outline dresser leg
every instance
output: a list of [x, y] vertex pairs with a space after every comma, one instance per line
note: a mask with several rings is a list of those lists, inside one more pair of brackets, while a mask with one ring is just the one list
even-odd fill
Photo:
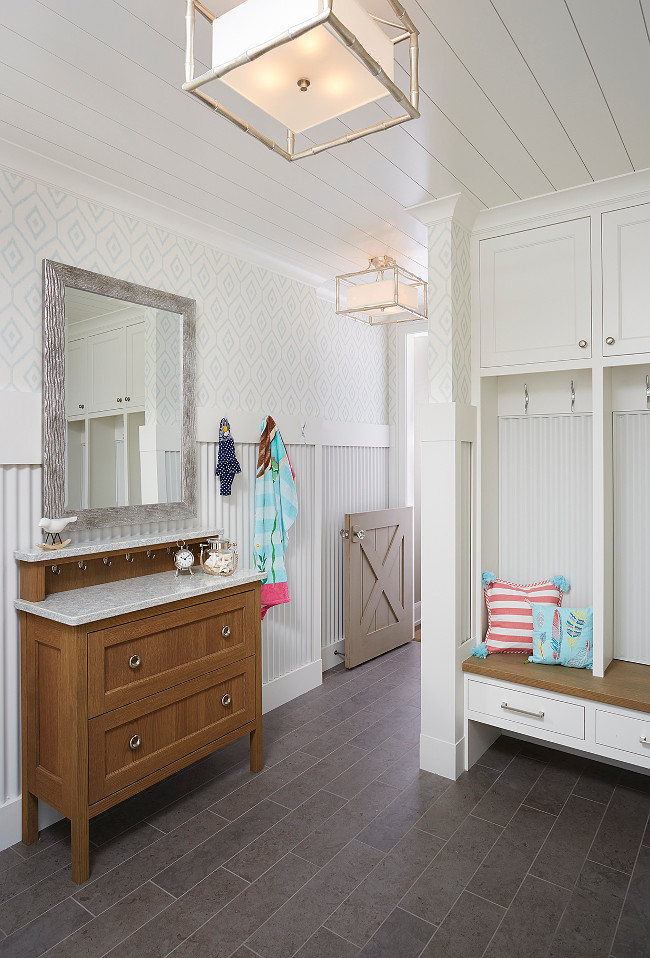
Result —
[[29, 845], [37, 841], [39, 836], [38, 827], [38, 798], [24, 789], [22, 797], [22, 840], [24, 844]]
[[262, 739], [262, 731], [260, 727], [250, 733], [250, 767], [252, 772], [258, 772], [262, 770], [263, 764]]
[[77, 884], [81, 884], [87, 880], [90, 874], [89, 863], [89, 821], [87, 817], [78, 817], [71, 820], [72, 880]]

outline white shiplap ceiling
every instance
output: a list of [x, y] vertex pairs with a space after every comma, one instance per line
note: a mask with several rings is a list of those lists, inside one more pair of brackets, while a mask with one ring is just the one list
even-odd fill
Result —
[[[322, 286], [337, 273], [365, 267], [369, 256], [387, 252], [420, 274], [426, 264], [425, 231], [405, 207], [461, 191], [484, 208], [650, 167], [650, 0], [403, 0], [420, 33], [421, 119], [291, 165], [182, 93], [185, 0], [7, 0], [0, 5], [0, 152], [18, 148], [52, 162], [52, 173], [71, 170], [155, 206], [163, 223], [166, 211], [188, 218], [218, 246], [236, 249]], [[314, 130], [315, 141], [386, 118], [390, 101], [380, 101]], [[408, 46], [399, 44], [396, 80], [405, 86]], [[378, 15], [392, 15], [386, 0], [361, 0]], [[237, 4], [237, 0], [207, 0], [217, 14]], [[198, 39], [198, 56], [206, 60], [207, 36]], [[249, 110], [247, 116], [262, 128], [265, 120]], [[220, 99], [231, 106], [234, 95], [227, 90]], [[297, 149], [309, 139], [297, 138]]]

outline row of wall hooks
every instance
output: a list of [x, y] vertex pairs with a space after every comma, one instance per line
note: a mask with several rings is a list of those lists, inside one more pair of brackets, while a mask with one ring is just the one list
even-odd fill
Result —
[[[53, 564], [50, 568], [52, 574], [57, 575], [61, 574], [61, 567], [57, 564]], [[85, 572], [87, 568], [86, 564], [83, 560], [79, 560], [77, 564], [80, 571]], [[133, 563], [135, 557], [130, 553], [125, 553], [125, 559], [127, 563]], [[112, 565], [112, 560], [108, 557], [103, 557], [102, 560], [104, 566], [109, 567]], [[156, 553], [151, 550], [147, 550], [146, 555], [148, 559], [155, 559]], [[171, 549], [167, 549], [168, 553], [170, 553]]]
[[[576, 395], [574, 381], [571, 379], [570, 386], [570, 412], [574, 414]], [[530, 397], [527, 384], [524, 384], [524, 414], [528, 415]], [[646, 377], [647, 384], [648, 408], [650, 408], [650, 383], [648, 383], [648, 377]]]

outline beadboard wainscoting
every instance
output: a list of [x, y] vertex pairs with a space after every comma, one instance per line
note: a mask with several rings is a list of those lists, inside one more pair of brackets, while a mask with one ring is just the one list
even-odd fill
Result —
[[650, 618], [650, 594], [648, 587], [650, 564], [648, 545], [650, 526], [650, 503], [648, 495], [648, 478], [650, 467], [650, 411], [614, 412], [614, 652], [615, 658], [650, 665], [650, 656], [648, 642], [648, 622]]
[[591, 604], [593, 600], [592, 543], [593, 500], [592, 489], [592, 416], [588, 414], [499, 417], [499, 517], [500, 521], [499, 564], [499, 575], [514, 582], [534, 582], [556, 574], [566, 575], [572, 588], [563, 604], [572, 607]]
[[345, 514], [384, 509], [389, 507], [388, 488], [389, 450], [385, 447], [355, 447], [323, 446], [322, 549], [321, 654], [325, 670], [343, 661], [334, 652], [344, 650], [344, 543], [339, 534], [344, 525]]

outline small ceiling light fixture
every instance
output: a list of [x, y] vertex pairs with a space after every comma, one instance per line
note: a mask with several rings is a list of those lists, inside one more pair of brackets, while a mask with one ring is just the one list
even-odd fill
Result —
[[[399, 0], [387, 0], [399, 23], [371, 15], [355, 0], [247, 0], [218, 17], [200, 0], [187, 0], [186, 29], [185, 90], [216, 112], [291, 162], [382, 130], [389, 129], [419, 116], [418, 32]], [[371, 126], [295, 152], [295, 135], [389, 94], [405, 112]], [[286, 149], [217, 102], [200, 87], [219, 79], [286, 127]], [[212, 67], [207, 72], [195, 78], [194, 37], [196, 11], [212, 24]], [[394, 45], [409, 39], [410, 87], [408, 96], [394, 82]], [[378, 24], [398, 29], [397, 36], [389, 37]]]
[[346, 315], [371, 325], [394, 323], [427, 318], [427, 283], [396, 264], [395, 260], [388, 256], [371, 257], [367, 270], [336, 276], [336, 312], [340, 315]]

